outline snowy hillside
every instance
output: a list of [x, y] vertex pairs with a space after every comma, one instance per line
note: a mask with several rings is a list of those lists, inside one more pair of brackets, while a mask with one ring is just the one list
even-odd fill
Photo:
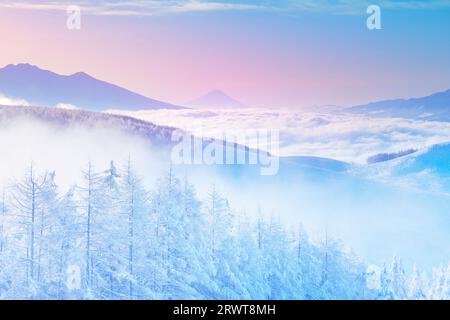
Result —
[[391, 184], [401, 185], [405, 187], [431, 193], [438, 193], [450, 195], [450, 144], [445, 143], [430, 146], [394, 159], [377, 163], [356, 169], [362, 175], [372, 177], [380, 181], [385, 181]]
[[43, 122], [61, 127], [75, 125], [82, 125], [88, 128], [101, 127], [107, 127], [119, 130], [125, 133], [139, 136], [146, 139], [150, 142], [157, 144], [165, 145], [169, 144], [173, 128], [155, 125], [146, 121], [139, 120], [131, 117], [106, 114], [81, 110], [69, 110], [56, 108], [34, 107], [12, 106], [0, 106], [0, 121], [4, 124], [16, 119], [29, 119], [38, 120]]
[[[172, 129], [125, 117], [83, 111], [25, 107], [0, 107], [0, 148], [8, 151], [2, 159], [1, 177], [0, 228], [0, 298], [7, 299], [286, 299], [321, 299], [342, 298], [353, 299], [382, 295], [376, 290], [360, 295], [364, 280], [364, 264], [354, 255], [344, 250], [338, 241], [329, 237], [326, 244], [312, 242], [302, 228], [287, 229], [281, 220], [269, 215], [268, 209], [257, 210], [254, 204], [245, 212], [219, 192], [228, 183], [204, 171], [198, 175], [168, 166], [167, 155], [160, 153], [160, 146], [148, 143], [149, 138], [157, 137], [162, 146]], [[207, 191], [197, 193], [191, 183], [206, 186]], [[155, 166], [156, 162], [166, 160], [166, 166]], [[325, 265], [323, 258], [325, 253], [328, 257]], [[252, 198], [247, 194], [248, 206]], [[358, 285], [352, 285], [357, 278]]]
[[[318, 157], [281, 157], [278, 175], [262, 176], [256, 165], [171, 165], [169, 156], [173, 129], [125, 116], [53, 108], [0, 106], [0, 149], [5, 150], [0, 171], [1, 194], [0, 209], [0, 298], [79, 298], [240, 299], [341, 299], [426, 297], [431, 298], [447, 297], [447, 293], [435, 284], [450, 271], [442, 268], [430, 280], [421, 282], [422, 274], [411, 269], [414, 263], [431, 278], [431, 268], [450, 260], [448, 224], [449, 201], [446, 195], [420, 192], [375, 179], [371, 173], [344, 162]], [[423, 167], [435, 165], [434, 157], [442, 158], [449, 151], [445, 148], [428, 160], [423, 152], [366, 167], [372, 168], [401, 160], [404, 164], [414, 155]], [[368, 264], [378, 265], [383, 285], [373, 290], [366, 287]], [[397, 258], [383, 268], [383, 261], [390, 261], [396, 253], [405, 263]], [[67, 273], [74, 276], [67, 285]], [[254, 150], [240, 146], [248, 152]]]

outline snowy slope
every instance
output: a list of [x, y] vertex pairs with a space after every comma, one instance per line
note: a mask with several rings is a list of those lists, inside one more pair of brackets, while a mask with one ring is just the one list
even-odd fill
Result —
[[[171, 139], [172, 132], [176, 129], [170, 127], [157, 125], [146, 121], [140, 120], [132, 117], [87, 111], [83, 110], [70, 110], [54, 108], [11, 106], [0, 106], [0, 124], [7, 123], [16, 118], [26, 118], [39, 120], [44, 122], [62, 127], [67, 127], [73, 125], [80, 125], [90, 128], [101, 127], [99, 128], [107, 127], [121, 131], [127, 134], [134, 135], [148, 140], [152, 143], [160, 146], [169, 147], [175, 144]], [[351, 166], [343, 162], [335, 160], [317, 157], [284, 157], [280, 159], [281, 164], [281, 173], [287, 172], [289, 175], [291, 170], [297, 170], [310, 172], [320, 172], [324, 171], [333, 172], [344, 172]], [[253, 165], [233, 165], [231, 166], [218, 166], [220, 171], [224, 167], [227, 172], [237, 174], [240, 172], [253, 172], [258, 173], [260, 168]], [[243, 146], [237, 145], [238, 150], [244, 150], [247, 154], [257, 151]], [[205, 145], [214, 140], [203, 139]], [[165, 155], [170, 156], [167, 152]]]
[[3, 125], [8, 123], [15, 119], [30, 119], [39, 120], [43, 122], [61, 127], [68, 127], [72, 125], [82, 125], [88, 128], [105, 127], [116, 129], [125, 133], [142, 137], [156, 144], [165, 145], [169, 144], [173, 128], [162, 126], [158, 126], [148, 122], [129, 117], [123, 116], [112, 115], [104, 113], [93, 112], [81, 110], [69, 110], [56, 108], [34, 107], [10, 106], [0, 106], [0, 124]]
[[[397, 253], [410, 265], [416, 263], [425, 269], [447, 262], [450, 258], [450, 249], [447, 244], [450, 239], [449, 224], [450, 201], [444, 191], [450, 189], [445, 182], [449, 174], [447, 161], [450, 157], [450, 147], [443, 145], [389, 161], [361, 167], [334, 160], [314, 157], [301, 157], [281, 158], [277, 176], [261, 176], [259, 165], [225, 165], [211, 166], [201, 165], [171, 166], [177, 177], [185, 177], [194, 184], [201, 195], [208, 195], [213, 184], [224, 193], [239, 213], [243, 210], [255, 213], [259, 207], [266, 213], [273, 213], [288, 224], [294, 226], [301, 222], [320, 240], [325, 229], [364, 256], [368, 262], [380, 264]], [[131, 154], [135, 158], [141, 173], [148, 180], [155, 181], [170, 165], [170, 152], [172, 128], [159, 126], [133, 118], [85, 111], [32, 107], [0, 107], [0, 148], [8, 151], [2, 159], [4, 173], [9, 174], [20, 162], [29, 163], [28, 149], [34, 148], [35, 163], [57, 171], [57, 177], [69, 177], [91, 160], [96, 160], [102, 166], [111, 160], [122, 161]], [[40, 125], [19, 127], [13, 119], [37, 119], [41, 123], [52, 124], [45, 135], [41, 133]], [[129, 138], [122, 138], [116, 133], [101, 128], [118, 129], [122, 135], [139, 137], [139, 141]], [[158, 161], [163, 164], [159, 168], [151, 167]], [[152, 150], [151, 145], [158, 145]]]
[[408, 155], [391, 160], [373, 164], [366, 167], [361, 167], [355, 170], [361, 175], [371, 177], [388, 183], [394, 185], [399, 185], [424, 192], [446, 194], [450, 195], [450, 143], [444, 143], [442, 144], [436, 144]]
[[450, 177], [450, 144], [442, 144], [434, 145], [424, 150], [415, 156], [410, 157], [402, 163], [400, 162], [399, 168], [397, 168], [399, 174], [405, 173], [420, 172], [427, 169], [432, 171], [442, 177]]

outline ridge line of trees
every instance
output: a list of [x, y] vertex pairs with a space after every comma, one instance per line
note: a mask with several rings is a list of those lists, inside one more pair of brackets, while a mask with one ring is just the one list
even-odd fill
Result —
[[415, 267], [410, 279], [406, 277], [400, 260], [396, 257], [389, 266], [382, 266], [376, 287], [367, 286], [369, 274], [365, 265], [353, 254], [344, 251], [340, 242], [326, 234], [323, 241], [317, 245], [310, 240], [302, 225], [288, 230], [274, 214], [265, 220], [260, 209], [256, 219], [252, 219], [244, 212], [236, 212], [214, 185], [204, 201], [199, 200], [193, 187], [186, 179], [179, 180], [171, 170], [162, 176], [154, 190], [146, 190], [130, 159], [118, 168], [112, 160], [108, 169], [99, 171], [89, 162], [82, 172], [82, 181], [65, 192], [60, 191], [55, 181], [56, 173], [52, 171], [38, 173], [32, 163], [21, 179], [14, 182], [2, 191], [0, 200], [0, 299], [334, 299], [450, 299], [450, 267], [436, 269], [432, 280], [427, 280]]

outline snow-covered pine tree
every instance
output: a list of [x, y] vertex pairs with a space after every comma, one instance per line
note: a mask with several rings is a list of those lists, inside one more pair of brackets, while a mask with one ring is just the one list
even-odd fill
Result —
[[185, 217], [184, 234], [185, 240], [188, 244], [186, 253], [187, 259], [187, 268], [186, 272], [192, 274], [192, 280], [191, 285], [202, 299], [206, 299], [209, 297], [216, 296], [220, 289], [214, 278], [215, 274], [215, 268], [214, 261], [209, 248], [209, 237], [207, 232], [204, 231], [208, 229], [207, 219], [201, 209], [201, 202], [197, 199], [195, 188], [191, 185], [186, 176], [182, 188], [182, 199], [183, 213]]
[[[246, 215], [241, 215], [240, 231], [238, 235], [239, 247], [239, 267], [242, 285], [246, 288], [244, 293], [247, 292], [250, 299], [264, 300], [270, 295], [270, 287], [267, 280], [268, 278], [269, 268], [266, 264], [266, 257], [262, 249], [258, 245], [258, 232], [263, 233], [262, 221], [260, 221], [260, 228], [256, 227], [255, 222]], [[262, 240], [259, 242], [262, 247]]]
[[297, 282], [296, 273], [298, 269], [297, 261], [298, 249], [292, 246], [292, 240], [278, 217], [272, 211], [268, 222], [263, 221], [260, 213], [257, 225], [257, 233], [261, 243], [261, 253], [264, 257], [265, 265], [267, 269], [266, 278], [270, 290], [266, 299], [293, 299], [298, 293], [300, 282]]
[[440, 291], [441, 298], [446, 300], [450, 299], [450, 262], [445, 269], [443, 269], [444, 276], [442, 288], [441, 293]]
[[408, 299], [417, 300], [422, 300], [426, 299], [427, 295], [427, 292], [426, 283], [421, 273], [418, 269], [416, 265], [414, 265], [413, 270], [409, 284], [408, 293]]
[[[38, 298], [153, 299], [194, 298], [311, 299], [326, 298], [355, 299], [367, 297], [361, 293], [359, 274], [365, 267], [329, 235], [325, 244], [318, 245], [310, 241], [304, 231], [292, 236], [278, 219], [246, 218], [242, 215], [237, 219], [228, 201], [213, 188], [203, 206], [196, 196], [194, 187], [187, 182], [181, 183], [169, 170], [150, 197], [130, 162], [119, 171], [112, 161], [108, 170], [97, 173], [90, 163], [84, 171], [81, 185], [59, 196], [53, 174], [37, 175], [32, 168], [9, 192], [4, 202], [8, 211], [3, 225], [8, 240], [0, 253], [0, 298]], [[396, 264], [383, 273], [380, 298], [398, 298], [406, 289], [403, 269]], [[81, 290], [69, 284], [67, 271], [76, 266], [83, 270]], [[446, 296], [445, 284], [448, 277], [444, 271], [436, 282], [435, 296]], [[30, 229], [33, 209], [35, 221]]]
[[239, 268], [240, 258], [240, 243], [236, 233], [236, 222], [235, 215], [229, 204], [228, 200], [222, 197], [217, 191], [214, 186], [209, 196], [209, 202], [210, 206], [206, 209], [210, 216], [210, 220], [214, 221], [213, 233], [214, 237], [213, 241], [214, 245], [213, 258], [216, 272], [215, 276], [215, 280], [220, 290], [220, 299], [239, 299], [239, 297], [250, 298], [244, 282], [242, 272]]
[[55, 275], [57, 275], [52, 268], [52, 256], [54, 252], [54, 244], [52, 235], [55, 230], [58, 206], [58, 196], [55, 178], [56, 173], [53, 171], [46, 174], [45, 180], [40, 189], [40, 200], [41, 204], [39, 207], [38, 245], [37, 264], [37, 281], [41, 287], [47, 288], [45, 294], [42, 298], [46, 298], [51, 296], [56, 293], [48, 290], [55, 281]]
[[85, 234], [84, 225], [84, 213], [78, 210], [76, 195], [76, 186], [71, 186], [68, 191], [59, 198], [58, 209], [53, 220], [52, 230], [49, 241], [52, 245], [51, 259], [49, 268], [54, 275], [53, 277], [56, 284], [56, 295], [57, 299], [83, 298], [80, 294], [81, 284], [81, 279], [75, 279], [75, 283], [69, 287], [67, 286], [68, 278], [68, 273], [72, 269], [80, 271], [85, 255], [85, 247], [83, 239]]
[[25, 281], [30, 287], [30, 291], [31, 297], [36, 297], [38, 290], [37, 280], [38, 276], [39, 232], [41, 224], [41, 213], [43, 209], [43, 188], [46, 183], [47, 174], [40, 176], [36, 173], [33, 163], [31, 163], [27, 172], [23, 179], [15, 183], [12, 195], [14, 211], [14, 215], [18, 220], [18, 234], [16, 246], [24, 249], [22, 253], [25, 270], [16, 271], [26, 273]]
[[407, 298], [407, 283], [404, 269], [401, 260], [395, 255], [388, 271], [390, 275], [391, 280], [389, 290], [391, 295], [393, 299], [398, 300], [403, 300]]
[[6, 236], [5, 227], [7, 216], [7, 212], [8, 210], [6, 202], [6, 191], [4, 188], [1, 193], [0, 214], [0, 255], [3, 251], [6, 243]]
[[211, 191], [208, 195], [205, 206], [205, 211], [210, 229], [210, 249], [212, 257], [216, 258], [216, 252], [222, 240], [226, 237], [230, 227], [232, 218], [229, 214], [229, 210], [228, 201], [220, 196], [217, 190], [215, 185], [213, 185]]
[[199, 298], [199, 293], [191, 286], [196, 274], [191, 274], [188, 267], [191, 257], [185, 229], [187, 222], [187, 218], [183, 204], [183, 196], [179, 179], [173, 176], [172, 170], [171, 169], [159, 183], [159, 185], [151, 200], [152, 204], [152, 210], [157, 216], [158, 226], [157, 235], [161, 262], [160, 267], [164, 272], [158, 280], [162, 284], [160, 292], [165, 299], [182, 299], [183, 296], [189, 296], [193, 298]]
[[78, 206], [83, 213], [84, 217], [84, 224], [83, 222], [85, 247], [84, 250], [84, 266], [83, 285], [86, 298], [95, 298], [95, 290], [97, 286], [97, 277], [96, 268], [97, 264], [101, 258], [101, 252], [99, 249], [101, 238], [99, 228], [99, 215], [103, 213], [106, 206], [106, 202], [103, 177], [99, 173], [95, 172], [93, 165], [90, 161], [82, 172], [82, 184], [78, 186], [79, 200]]
[[151, 247], [156, 245], [156, 239], [150, 214], [149, 201], [149, 195], [143, 186], [141, 177], [136, 173], [132, 163], [131, 158], [129, 158], [127, 164], [121, 171], [120, 190], [121, 190], [120, 211], [125, 219], [125, 230], [126, 234], [125, 238], [126, 276], [126, 293], [129, 299], [141, 298], [150, 296], [155, 297], [156, 295], [150, 274], [153, 275], [157, 272], [157, 267], [154, 263]]
[[121, 182], [121, 177], [115, 163], [111, 159], [108, 169], [105, 170], [98, 174], [99, 182], [99, 192], [101, 204], [101, 208], [94, 217], [93, 221], [95, 226], [96, 233], [95, 246], [95, 277], [97, 294], [114, 299], [127, 297], [124, 287], [127, 271], [127, 225], [128, 217], [121, 212], [121, 201], [123, 189], [120, 188]]

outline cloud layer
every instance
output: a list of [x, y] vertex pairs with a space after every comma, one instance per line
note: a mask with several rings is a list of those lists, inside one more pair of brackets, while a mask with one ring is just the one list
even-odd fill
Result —
[[450, 141], [450, 122], [423, 121], [395, 118], [369, 118], [364, 116], [345, 114], [328, 114], [317, 112], [290, 111], [282, 110], [273, 111], [265, 109], [215, 110], [163, 110], [132, 112], [113, 111], [113, 113], [124, 114], [162, 125], [172, 126], [187, 130], [197, 135], [202, 136], [221, 138], [224, 132], [243, 133], [249, 129], [269, 129], [280, 130], [280, 154], [284, 156], [316, 156], [330, 158], [358, 164], [366, 163], [368, 157], [380, 153], [388, 153], [411, 149], [421, 149], [431, 145]]
[[26, 100], [22, 99], [11, 98], [6, 96], [1, 93], [0, 94], [0, 105], [13, 106], [29, 106], [29, 104]]
[[291, 12], [300, 11], [325, 12], [339, 14], [365, 14], [365, 9], [368, 5], [376, 3], [384, 8], [391, 9], [425, 9], [450, 8], [450, 1], [442, 0], [386, 0], [382, 1], [354, 0], [307, 0], [303, 1], [291, 0], [240, 0], [236, 1], [226, 0], [129, 0], [122, 1], [112, 0], [96, 0], [92, 1], [80, 0], [65, 0], [61, 1], [43, 0], [38, 1], [34, 0], [12, 1], [7, 0], [0, 3], [0, 8], [8, 8], [38, 10], [65, 10], [68, 5], [77, 5], [81, 6], [84, 12], [97, 15], [135, 15], [140, 16], [183, 13], [189, 12], [210, 11], [249, 10], [282, 11], [287, 11]]

